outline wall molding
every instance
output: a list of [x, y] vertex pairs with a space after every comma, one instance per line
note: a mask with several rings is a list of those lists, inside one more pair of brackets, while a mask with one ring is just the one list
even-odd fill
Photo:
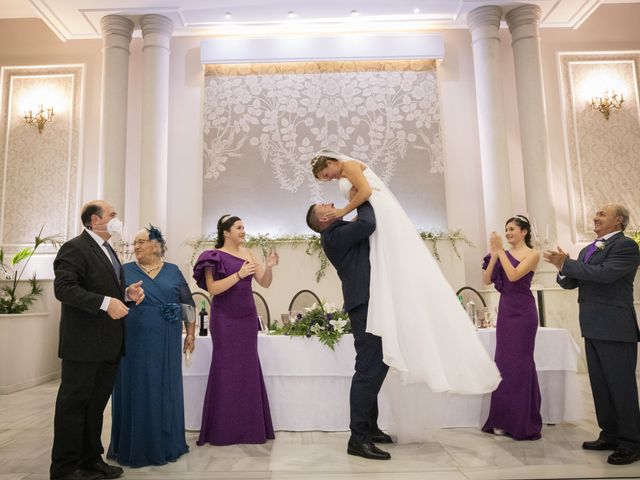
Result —
[[[565, 161], [572, 241], [576, 243], [590, 242], [593, 238], [593, 215], [598, 207], [610, 202], [621, 203], [631, 210], [630, 225], [640, 225], [640, 203], [638, 199], [637, 186], [640, 182], [638, 155], [640, 148], [640, 109], [638, 88], [640, 63], [640, 51], [605, 51], [601, 52], [561, 52], [557, 54], [562, 106], [565, 153]], [[623, 89], [625, 100], [622, 110], [613, 111], [608, 121], [590, 106], [589, 97], [606, 88]]]
[[[80, 200], [82, 173], [82, 149], [85, 65], [80, 64], [64, 65], [16, 66], [0, 68], [0, 245], [7, 250], [16, 250], [32, 243], [41, 226], [45, 225], [43, 235], [59, 234], [68, 238], [74, 235], [78, 226], [77, 212]], [[24, 124], [23, 116], [30, 94], [36, 102], [45, 101], [54, 104], [54, 120], [40, 133], [35, 129]], [[50, 253], [43, 247], [41, 254]]]

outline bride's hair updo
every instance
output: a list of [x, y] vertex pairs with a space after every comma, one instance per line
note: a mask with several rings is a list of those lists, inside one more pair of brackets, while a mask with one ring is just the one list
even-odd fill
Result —
[[311, 160], [312, 172], [315, 178], [318, 178], [318, 174], [327, 167], [330, 161], [339, 161], [333, 158], [320, 154], [317, 155]]
[[318, 174], [328, 166], [330, 161], [344, 162], [353, 160], [355, 159], [330, 148], [324, 148], [312, 155], [311, 165], [313, 174], [315, 178], [318, 178]]
[[221, 248], [224, 244], [224, 232], [229, 231], [235, 222], [241, 220], [238, 216], [232, 216], [228, 214], [225, 214], [218, 220], [217, 225], [217, 238], [215, 248]]
[[512, 222], [516, 224], [521, 230], [526, 230], [527, 232], [524, 239], [525, 243], [529, 248], [533, 248], [531, 241], [531, 235], [532, 235], [530, 222], [529, 222], [528, 218], [522, 215], [516, 215], [506, 220], [505, 226]]

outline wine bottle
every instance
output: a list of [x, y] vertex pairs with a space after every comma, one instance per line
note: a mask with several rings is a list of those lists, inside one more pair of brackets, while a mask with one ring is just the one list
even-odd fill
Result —
[[208, 314], [205, 306], [205, 302], [203, 299], [201, 302], [201, 308], [199, 312], [200, 325], [199, 330], [199, 336], [207, 336], [208, 332], [207, 327], [207, 320]]

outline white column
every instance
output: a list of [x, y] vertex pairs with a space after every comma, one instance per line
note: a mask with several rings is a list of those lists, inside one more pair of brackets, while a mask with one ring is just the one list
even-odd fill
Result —
[[134, 26], [133, 22], [125, 17], [114, 15], [107, 15], [101, 19], [103, 42], [102, 87], [100, 127], [98, 179], [99, 177], [98, 197], [103, 198], [112, 204], [118, 213], [123, 216], [124, 212], [127, 121], [127, 111], [129, 60], [129, 47]]
[[155, 14], [141, 16], [140, 22], [144, 41], [143, 56], [142, 128], [141, 137], [140, 188], [140, 221], [143, 226], [150, 222], [162, 229], [167, 228], [168, 147], [169, 64], [170, 42], [173, 29], [172, 21], [166, 17]]
[[505, 222], [512, 214], [511, 182], [509, 170], [509, 164], [500, 59], [499, 31], [502, 9], [496, 6], [484, 6], [475, 9], [468, 14], [467, 20], [471, 33], [472, 39], [479, 134], [486, 231], [488, 235], [492, 230], [502, 231]]
[[548, 236], [549, 245], [555, 248], [556, 240], [556, 222], [550, 175], [550, 153], [539, 41], [539, 21], [542, 9], [535, 5], [524, 5], [511, 10], [505, 15], [511, 33], [515, 65], [516, 84], [520, 129], [527, 208], [529, 215], [535, 222], [541, 236]]

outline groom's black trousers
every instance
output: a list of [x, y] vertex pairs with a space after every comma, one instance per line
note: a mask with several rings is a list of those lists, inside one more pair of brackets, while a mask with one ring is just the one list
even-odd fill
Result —
[[354, 308], [349, 313], [354, 339], [356, 354], [355, 373], [352, 380], [350, 395], [350, 419], [351, 441], [362, 443], [371, 443], [371, 435], [379, 430], [377, 423], [378, 411], [378, 402], [377, 397], [388, 370], [388, 366], [383, 363], [382, 345], [381, 338], [366, 332], [366, 325], [368, 305], [364, 304]]

